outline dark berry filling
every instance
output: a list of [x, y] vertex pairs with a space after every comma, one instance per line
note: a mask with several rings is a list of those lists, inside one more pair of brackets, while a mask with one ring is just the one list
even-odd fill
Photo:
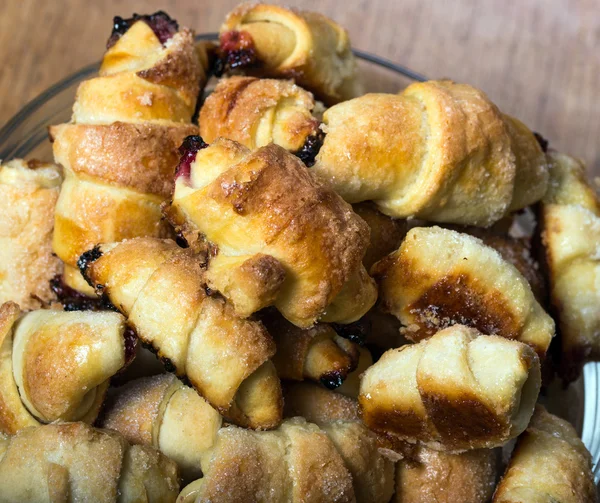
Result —
[[256, 51], [253, 40], [249, 33], [242, 31], [231, 31], [223, 33], [220, 37], [220, 47], [217, 52], [212, 71], [212, 73], [218, 77], [227, 71], [242, 68], [246, 68], [256, 66], [258, 62]]
[[533, 133], [540, 146], [545, 154], [548, 150], [549, 142], [540, 134], [536, 132]]
[[179, 148], [179, 152], [181, 155], [180, 161], [176, 171], [176, 179], [183, 176], [185, 179], [189, 179], [191, 171], [191, 164], [195, 161], [197, 153], [200, 150], [208, 147], [208, 143], [205, 143], [201, 137], [197, 135], [190, 135], [184, 139], [183, 143]]
[[141, 15], [134, 13], [131, 18], [125, 19], [119, 16], [115, 16], [113, 20], [113, 29], [110, 37], [107, 42], [107, 49], [110, 49], [128, 30], [136, 21], [144, 21], [153, 31], [161, 43], [163, 44], [172, 37], [179, 29], [177, 21], [171, 19], [169, 15], [163, 11], [158, 11], [153, 14], [147, 15]]
[[329, 389], [335, 389], [342, 385], [344, 380], [344, 376], [340, 372], [332, 371], [324, 375], [319, 379], [322, 385]]
[[99, 246], [95, 246], [94, 248], [83, 253], [79, 258], [77, 262], [77, 265], [81, 274], [88, 284], [94, 288], [94, 286], [86, 274], [89, 264], [95, 261], [102, 256], [102, 253]]
[[319, 152], [323, 144], [325, 133], [320, 129], [315, 133], [307, 137], [303, 146], [297, 151], [292, 153], [295, 155], [308, 167], [312, 167], [315, 163], [315, 159]]
[[365, 318], [361, 318], [355, 322], [347, 324], [343, 324], [331, 323], [332, 326], [338, 335], [360, 345], [364, 345], [365, 342], [371, 330], [371, 323], [369, 319]]
[[95, 311], [100, 311], [107, 310], [116, 311], [116, 309], [106, 297], [90, 297], [73, 289], [65, 284], [61, 276], [57, 275], [49, 281], [51, 289], [55, 294], [62, 305], [65, 311], [84, 311], [88, 310]]
[[136, 333], [134, 329], [129, 326], [127, 326], [124, 333], [125, 353], [125, 367], [127, 367], [135, 357], [138, 342], [138, 338]]

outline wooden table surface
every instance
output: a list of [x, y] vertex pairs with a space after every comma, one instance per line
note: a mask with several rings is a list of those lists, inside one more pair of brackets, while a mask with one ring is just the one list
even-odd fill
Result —
[[[430, 77], [448, 77], [481, 87], [505, 111], [518, 117], [549, 139], [553, 147], [586, 159], [594, 176], [600, 176], [600, 0], [454, 0], [288, 0], [282, 3], [320, 11], [332, 17], [348, 29], [354, 47], [380, 55]], [[50, 85], [86, 64], [100, 59], [110, 30], [113, 16], [166, 10], [182, 24], [194, 28], [197, 32], [216, 31], [227, 11], [237, 4], [237, 0], [176, 0], [125, 1], [109, 0], [95, 2], [83, 0], [3, 0], [0, 6], [0, 124], [1, 126], [26, 103]]]

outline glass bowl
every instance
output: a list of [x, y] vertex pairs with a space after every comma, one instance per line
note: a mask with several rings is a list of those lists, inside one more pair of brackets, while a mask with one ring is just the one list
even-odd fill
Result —
[[[98, 71], [99, 63], [94, 63], [65, 78], [52, 86], [26, 105], [0, 131], [0, 160], [8, 160], [14, 158], [35, 158], [45, 161], [53, 161], [52, 149], [48, 139], [47, 126], [69, 122], [76, 89], [81, 82], [93, 76]], [[600, 412], [598, 405], [600, 395], [599, 364], [591, 363], [585, 366], [582, 377], [565, 389], [558, 383], [553, 384], [546, 395], [540, 398], [550, 411], [567, 419], [576, 427], [593, 458], [595, 475], [597, 483], [600, 475]], [[412, 82], [426, 80], [425, 77], [399, 65], [365, 52], [355, 50], [363, 82], [368, 92], [383, 92], [396, 93]], [[216, 40], [219, 36], [215, 33], [208, 33], [197, 36], [198, 40]], [[209, 93], [214, 85], [214, 79], [207, 86], [205, 93]]]

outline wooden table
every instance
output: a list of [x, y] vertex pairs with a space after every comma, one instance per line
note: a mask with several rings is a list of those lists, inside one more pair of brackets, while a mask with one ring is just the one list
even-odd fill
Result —
[[[453, 0], [289, 0], [283, 3], [320, 11], [334, 18], [349, 30], [354, 46], [398, 62], [430, 77], [449, 77], [481, 87], [505, 111], [518, 117], [548, 138], [553, 147], [584, 158], [596, 176], [600, 176], [600, 0]], [[86, 64], [99, 59], [110, 31], [113, 14], [128, 16], [133, 12], [150, 12], [163, 8], [182, 24], [195, 28], [197, 32], [216, 31], [227, 11], [237, 4], [237, 0], [88, 1], [84, 0], [3, 0], [0, 7], [0, 126], [4, 123], [28, 101], [53, 83]]]

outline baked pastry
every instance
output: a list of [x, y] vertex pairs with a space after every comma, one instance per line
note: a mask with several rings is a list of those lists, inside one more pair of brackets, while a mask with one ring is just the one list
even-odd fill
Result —
[[0, 192], [2, 196], [0, 203], [0, 304], [12, 300], [26, 310], [39, 308], [53, 300], [54, 296], [49, 284], [52, 277], [62, 272], [62, 266], [60, 260], [52, 254], [51, 242], [54, 223], [54, 208], [59, 194], [62, 181], [62, 172], [57, 166], [36, 161], [27, 161], [15, 159], [0, 166]]
[[507, 261], [495, 250], [470, 235], [436, 227], [411, 229], [399, 249], [373, 266], [372, 272], [379, 282], [381, 303], [386, 310], [396, 316], [405, 327], [403, 334], [415, 342], [430, 336], [445, 327], [458, 323], [474, 327], [484, 334], [497, 335], [527, 343], [535, 349], [540, 358], [544, 357], [554, 334], [554, 322], [536, 300], [528, 283], [515, 267]]
[[185, 28], [179, 29], [176, 22], [162, 12], [149, 16], [136, 16], [127, 20], [117, 18], [98, 76], [79, 84], [71, 122], [50, 128], [55, 160], [65, 168], [65, 180], [56, 208], [53, 250], [65, 263], [64, 281], [70, 287], [93, 296], [93, 292], [78, 273], [76, 261], [81, 254], [99, 243], [118, 241], [138, 236], [168, 237], [170, 229], [162, 219], [160, 204], [171, 196], [173, 185], [173, 177], [179, 156], [178, 149], [185, 136], [197, 133], [197, 127], [190, 123], [194, 111], [203, 73], [192, 32]]
[[48, 310], [36, 310], [21, 316], [19, 306], [9, 301], [0, 307], [0, 433], [13, 434], [25, 427], [58, 421], [82, 421], [91, 423], [96, 419], [109, 384], [109, 379], [125, 365], [127, 356], [124, 335], [125, 327], [123, 317], [117, 313], [67, 312]]
[[326, 181], [349, 203], [373, 200], [383, 213], [398, 218], [415, 217], [430, 221], [489, 226], [510, 212], [532, 204], [544, 195], [548, 178], [546, 157], [533, 134], [519, 122], [502, 114], [483, 92], [470, 86], [442, 80], [411, 84], [400, 95], [370, 94], [333, 106], [325, 112], [323, 118], [326, 135], [313, 170]]
[[391, 503], [482, 503], [490, 501], [496, 484], [498, 464], [498, 453], [491, 449], [476, 449], [457, 454], [438, 451], [417, 445], [413, 450], [396, 464], [396, 491]]
[[316, 321], [348, 323], [358, 320], [374, 303], [377, 295], [373, 280], [368, 275], [361, 262], [368, 243], [368, 227], [337, 194], [316, 180], [300, 161], [281, 147], [273, 144], [252, 151], [233, 141], [220, 138], [209, 147], [198, 138], [189, 138], [186, 142], [189, 149], [181, 161], [171, 208], [167, 212], [172, 223], [193, 243], [201, 233], [217, 252], [211, 255], [207, 272], [208, 285], [230, 300], [239, 316], [246, 316], [273, 304], [287, 320], [302, 328], [311, 327]]
[[600, 202], [597, 195], [587, 182], [585, 168], [582, 162], [563, 154], [549, 153], [551, 165], [550, 173], [551, 179], [549, 189], [541, 204], [540, 213], [540, 223], [551, 292], [551, 302], [560, 333], [562, 375], [568, 380], [573, 380], [578, 376], [585, 360], [600, 360]]
[[318, 382], [331, 389], [341, 386], [345, 380], [357, 367], [360, 355], [360, 349], [358, 345], [340, 336], [328, 324], [318, 324], [308, 329], [301, 329], [288, 322], [277, 313], [269, 313], [261, 318], [277, 347], [273, 362], [281, 379], [301, 381], [306, 379]]
[[0, 500], [4, 502], [26, 502], [45, 503], [68, 502], [121, 503], [175, 503], [178, 491], [178, 477], [175, 463], [152, 448], [136, 445], [130, 446], [121, 435], [113, 431], [96, 429], [84, 423], [68, 423], [47, 425], [25, 429], [11, 437], [0, 436]]
[[319, 99], [330, 105], [362, 94], [362, 87], [357, 76], [357, 67], [346, 30], [330, 19], [318, 13], [285, 8], [281, 6], [258, 3], [244, 3], [230, 12], [220, 30], [220, 45], [224, 69], [239, 70], [258, 76], [281, 78], [293, 78], [297, 84], [309, 90]]
[[129, 443], [148, 445], [157, 449], [177, 463], [184, 481], [190, 482], [200, 477], [202, 473], [201, 461], [204, 454], [212, 447], [223, 421], [221, 415], [191, 388], [185, 385], [172, 374], [161, 374], [132, 381], [114, 391], [103, 410], [101, 426], [121, 433]]
[[362, 377], [359, 398], [364, 422], [370, 428], [388, 437], [391, 442], [420, 442], [428, 447], [455, 452], [479, 448], [493, 448], [504, 444], [524, 431], [533, 412], [540, 388], [540, 366], [538, 357], [527, 344], [497, 336], [484, 336], [474, 329], [459, 325], [454, 325], [419, 343], [387, 351], [375, 364], [366, 370]]
[[315, 108], [315, 102], [311, 94], [288, 80], [262, 79], [251, 77], [235, 76], [219, 80], [214, 90], [205, 100], [200, 111], [199, 121], [201, 137], [210, 144], [219, 137], [227, 138], [238, 142], [252, 150], [273, 142], [298, 156], [308, 165], [314, 164], [314, 158], [322, 140], [322, 132], [319, 128], [320, 122], [312, 113]]
[[119, 310], [124, 313], [142, 341], [153, 348], [167, 369], [186, 379], [213, 406], [231, 421], [244, 426], [256, 428], [275, 427], [281, 420], [281, 393], [280, 382], [270, 357], [275, 353], [275, 345], [261, 323], [236, 317], [231, 306], [221, 298], [207, 295], [203, 279], [202, 260], [188, 249], [181, 249], [172, 241], [153, 238], [136, 238], [119, 243], [101, 245], [83, 255], [80, 260], [82, 272], [98, 292], [106, 295]]
[[519, 438], [508, 467], [494, 495], [493, 503], [521, 503], [559, 501], [563, 503], [596, 503], [596, 488], [591, 467], [591, 456], [573, 428], [568, 422], [547, 412], [542, 406], [538, 405], [527, 429]]
[[358, 503], [388, 503], [394, 491], [394, 460], [388, 458], [380, 448], [377, 436], [368, 430], [360, 420], [356, 401], [331, 391], [323, 389], [310, 383], [292, 383], [285, 387], [285, 413], [286, 417], [301, 416], [318, 425], [329, 437], [342, 457], [352, 477], [355, 496]]

